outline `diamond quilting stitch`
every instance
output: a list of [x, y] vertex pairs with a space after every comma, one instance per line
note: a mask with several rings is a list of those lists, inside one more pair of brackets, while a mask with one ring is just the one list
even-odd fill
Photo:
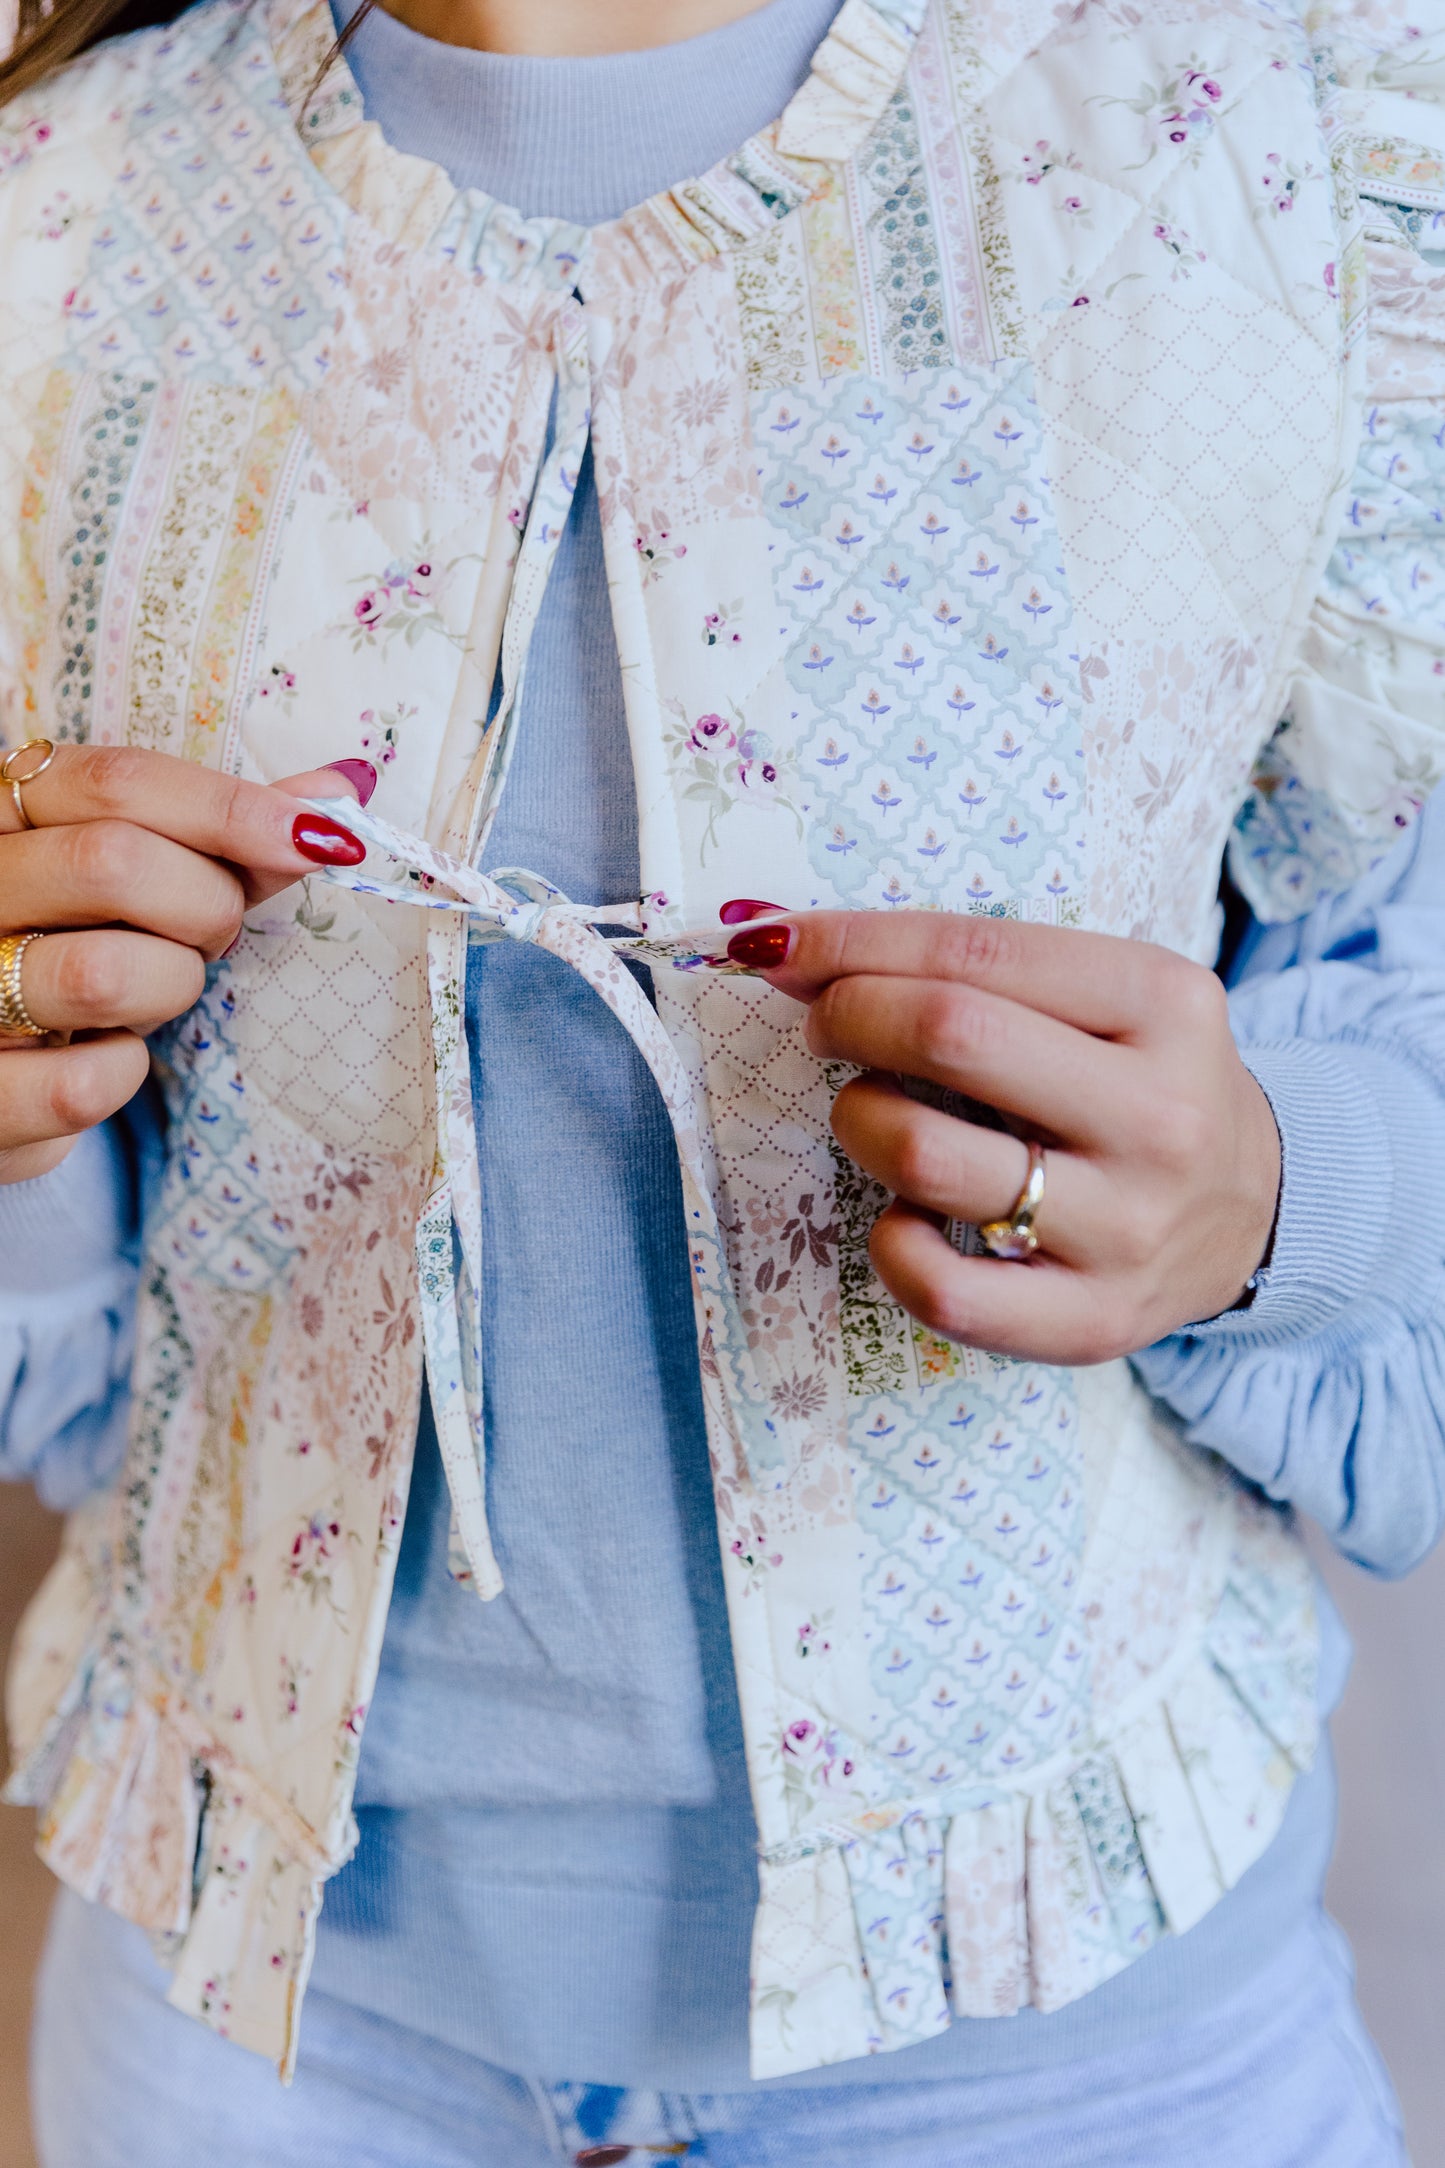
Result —
[[[102, 361], [131, 365], [148, 355], [162, 355], [173, 365], [233, 370], [239, 348], [250, 373], [272, 380], [287, 361], [303, 388], [323, 365], [338, 238], [336, 216], [304, 154], [278, 156], [255, 110], [225, 84], [218, 64], [211, 98], [197, 106], [191, 79], [180, 96], [164, 70], [131, 114], [131, 146], [116, 180], [117, 211], [94, 233], [89, 270], [67, 305], [73, 340]], [[259, 47], [249, 62], [269, 65]]]
[[754, 402], [764, 508], [780, 544], [774, 560], [778, 599], [799, 626], [784, 662], [799, 707], [796, 761], [808, 780], [812, 863], [840, 899], [856, 907], [933, 903], [1067, 919], [1081, 884], [1083, 775], [1070, 612], [1043, 466], [1043, 438], [1025, 364], [931, 372], [902, 386], [852, 379]]
[[[1080, 1732], [1087, 1719], [1089, 1667], [1076, 1610], [1083, 1527], [1076, 1435], [1069, 1381], [1015, 1366], [971, 1389], [962, 1425], [945, 1454], [936, 1441], [944, 1404], [928, 1390], [856, 1406], [851, 1444], [863, 1558], [865, 1630], [885, 1755], [897, 1768], [936, 1786], [997, 1779], [1036, 1764]], [[919, 1699], [919, 1678], [931, 1689]]]

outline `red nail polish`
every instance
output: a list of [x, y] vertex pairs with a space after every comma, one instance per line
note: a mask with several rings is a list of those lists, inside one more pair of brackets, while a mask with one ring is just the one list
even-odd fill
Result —
[[324, 866], [356, 866], [366, 856], [366, 845], [330, 817], [306, 811], [295, 819], [292, 831], [293, 843], [298, 852], [315, 863]]
[[763, 970], [779, 967], [786, 960], [794, 944], [796, 930], [793, 926], [769, 924], [762, 926], [750, 926], [732, 936], [727, 945], [727, 955], [733, 961], [752, 969]]
[[378, 774], [374, 764], [362, 758], [345, 758], [325, 764], [327, 768], [342, 775], [355, 787], [359, 803], [363, 808], [368, 804], [377, 786]]
[[760, 900], [739, 898], [727, 901], [721, 907], [718, 915], [722, 924], [733, 925], [784, 910], [788, 907]]

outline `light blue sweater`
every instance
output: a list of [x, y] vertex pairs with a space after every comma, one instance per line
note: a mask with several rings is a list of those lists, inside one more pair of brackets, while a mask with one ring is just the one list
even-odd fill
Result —
[[[502, 2065], [544, 2076], [710, 2091], [744, 2086], [747, 1944], [754, 1890], [753, 1843], [711, 1505], [670, 1132], [636, 1050], [579, 980], [542, 952], [506, 945], [474, 951], [467, 986], [488, 1251], [513, 1261], [486, 1298], [490, 1508], [508, 1591], [487, 1608], [445, 1578], [445, 1492], [430, 1424], [424, 1421], [395, 1597], [360, 1766], [358, 1857], [327, 1891], [314, 1976], [317, 1987]], [[1252, 1309], [1153, 1351], [1139, 1365], [1217, 1451], [1317, 1516], [1340, 1545], [1385, 1572], [1414, 1562], [1440, 1527], [1445, 1262], [1445, 830], [1434, 814], [1374, 878], [1302, 926], [1249, 937], [1235, 1023], [1285, 1137], [1285, 1188], [1273, 1261]], [[433, 47], [380, 14], [367, 20], [352, 57], [368, 106], [393, 141], [525, 208], [594, 221], [711, 162], [787, 102], [835, 0], [776, 0], [726, 31], [659, 52], [583, 62], [521, 62]], [[54, 1176], [0, 1193], [0, 1472], [33, 1475], [52, 1500], [75, 1497], [113, 1466], [119, 1450], [143, 1120], [81, 1145]], [[490, 857], [543, 869], [574, 896], [627, 895], [638, 883], [631, 779], [589, 462], [535, 635], [514, 762]], [[1316, 1901], [1329, 1847], [1333, 1786], [1326, 1763], [1297, 1787], [1283, 1837], [1200, 1927], [1057, 2016], [961, 2026], [921, 2048], [830, 2074], [840, 2083], [1055, 2066], [1199, 2017], [1259, 1966]], [[1333, 1628], [1326, 1698], [1338, 1691], [1345, 1656]]]

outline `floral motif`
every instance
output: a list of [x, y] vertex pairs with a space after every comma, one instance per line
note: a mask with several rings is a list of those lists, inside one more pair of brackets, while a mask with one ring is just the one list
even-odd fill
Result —
[[1266, 154], [1260, 184], [1264, 197], [1262, 215], [1279, 216], [1289, 213], [1295, 208], [1301, 189], [1306, 182], [1317, 177], [1318, 169], [1311, 160], [1301, 162], [1286, 158], [1277, 150]]
[[394, 560], [381, 572], [355, 582], [362, 590], [352, 605], [350, 635], [353, 651], [378, 642], [382, 645], [399, 636], [411, 648], [430, 632], [450, 641], [457, 640], [435, 602], [439, 588], [462, 560], [452, 560], [440, 571], [429, 552], [410, 564]]
[[740, 1532], [729, 1543], [729, 1552], [746, 1571], [748, 1589], [760, 1588], [766, 1570], [782, 1566], [782, 1553], [769, 1548], [769, 1533], [761, 1516], [755, 1511]]
[[1148, 146], [1145, 158], [1128, 171], [1150, 163], [1163, 149], [1190, 149], [1195, 155], [1212, 132], [1223, 101], [1222, 72], [1193, 59], [1157, 83], [1143, 82], [1133, 97], [1098, 94], [1087, 102], [1125, 106], [1143, 121]]
[[704, 613], [701, 635], [704, 647], [724, 646], [734, 648], [741, 646], [743, 635], [738, 621], [743, 614], [743, 602], [738, 598], [725, 606], [720, 606]]
[[1170, 274], [1171, 278], [1188, 277], [1191, 271], [1207, 261], [1206, 255], [1183, 229], [1157, 220], [1152, 227], [1153, 237], [1175, 258]]
[[407, 725], [418, 713], [417, 704], [399, 700], [395, 706], [378, 710], [372, 708], [362, 709], [359, 721], [364, 726], [359, 741], [361, 750], [381, 771], [393, 763], [399, 752], [403, 733]]
[[793, 815], [801, 835], [802, 819], [784, 788], [781, 762], [762, 733], [748, 726], [735, 709], [729, 718], [711, 711], [690, 719], [681, 703], [673, 698], [667, 704], [675, 719], [664, 731], [664, 743], [685, 800], [701, 804], [707, 812], [703, 854], [718, 846], [717, 823], [740, 807], [781, 807]]
[[644, 580], [649, 584], [661, 579], [670, 564], [682, 560], [687, 554], [687, 545], [675, 541], [668, 526], [660, 518], [655, 527], [641, 526], [634, 539], [634, 548], [644, 569]]
[[[1082, 163], [1074, 151], [1056, 146], [1041, 138], [1027, 151], [1020, 153], [1016, 164], [1007, 169], [1007, 177], [1026, 186], [1037, 187], [1052, 173], [1059, 171], [1079, 171]], [[1064, 208], [1081, 208], [1077, 198], [1064, 198]]]

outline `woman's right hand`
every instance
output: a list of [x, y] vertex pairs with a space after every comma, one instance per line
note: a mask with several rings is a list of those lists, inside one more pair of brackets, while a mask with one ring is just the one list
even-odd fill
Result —
[[206, 968], [237, 939], [245, 912], [319, 866], [358, 863], [364, 849], [347, 831], [296, 801], [303, 796], [368, 796], [369, 764], [352, 760], [263, 787], [167, 755], [130, 748], [57, 745], [50, 765], [22, 786], [27, 829], [7, 788], [0, 784], [0, 933], [42, 932], [23, 952], [21, 993], [28, 1015], [48, 1033], [80, 1035], [67, 1044], [0, 1034], [0, 1184], [31, 1178], [59, 1163], [77, 1134], [111, 1116], [136, 1092], [148, 1071], [146, 1035], [195, 1004], [203, 988]]

